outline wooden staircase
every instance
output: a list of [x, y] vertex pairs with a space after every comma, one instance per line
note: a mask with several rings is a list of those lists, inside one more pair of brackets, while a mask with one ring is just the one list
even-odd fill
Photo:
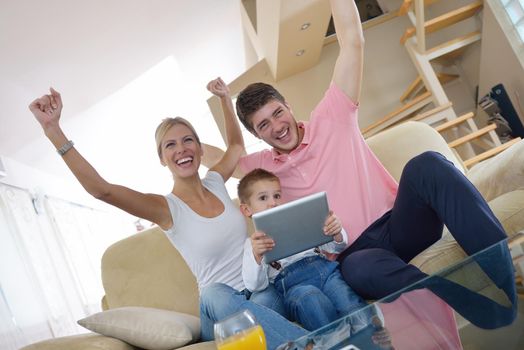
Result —
[[[415, 15], [415, 26], [409, 27], [405, 32], [400, 41], [404, 45], [408, 39], [420, 32], [424, 36], [450, 26], [471, 17], [476, 14], [483, 8], [483, 1], [475, 1], [475, 2], [454, 10], [442, 15], [429, 20], [422, 22], [418, 20], [424, 14]], [[416, 44], [425, 44], [425, 40]], [[424, 8], [422, 5], [420, 8], [422, 12]], [[425, 52], [425, 48], [419, 46], [419, 48], [423, 48]], [[408, 3], [413, 1], [404, 1]], [[421, 1], [414, 0], [418, 3]], [[431, 1], [432, 3], [436, 1]]]
[[[427, 90], [432, 92], [435, 107], [446, 105], [450, 102], [445, 92], [441, 82], [431, 63], [434, 60], [453, 53], [479, 40], [480, 40], [480, 32], [476, 31], [458, 37], [451, 40], [428, 49], [426, 46], [426, 35], [436, 32], [466, 19], [478, 13], [482, 8], [482, 1], [475, 1], [467, 5], [431, 19], [425, 21], [425, 7], [437, 2], [437, 0], [428, 1], [420, 0], [405, 0], [398, 14], [407, 14], [413, 25], [407, 29], [399, 42], [404, 45], [422, 80]], [[452, 108], [442, 115], [445, 120], [451, 120], [457, 117]]]
[[371, 136], [391, 126], [395, 125], [404, 120], [409, 116], [419, 111], [432, 102], [433, 100], [431, 92], [426, 91], [403, 105], [399, 108], [385, 116], [379, 120], [363, 129], [361, 131], [365, 137]]
[[[520, 141], [520, 138], [515, 138], [503, 144], [500, 143], [494, 147], [487, 150], [468, 159], [463, 160], [463, 165], [467, 168], [469, 168], [481, 161], [491, 157], [499, 153]], [[494, 131], [496, 128], [496, 124], [489, 124], [489, 125], [470, 133], [449, 142], [448, 146], [456, 151], [458, 147], [468, 142], [471, 142]], [[471, 111], [464, 115], [436, 126], [435, 128], [439, 133], [443, 133], [465, 122], [471, 122], [474, 115]]]
[[[405, 103], [424, 92], [428, 90], [425, 87], [421, 76], [419, 75], [408, 87], [405, 92], [401, 95], [400, 100], [401, 103]], [[455, 74], [440, 73], [436, 73], [440, 83], [443, 85], [454, 80], [458, 78], [459, 76]]]
[[491, 125], [479, 129], [474, 119], [473, 113], [468, 113], [460, 117], [456, 114], [444, 90], [443, 85], [459, 76], [436, 71], [432, 63], [453, 59], [460, 55], [465, 48], [481, 39], [481, 32], [476, 30], [431, 47], [426, 47], [426, 36], [463, 21], [477, 14], [483, 7], [483, 2], [476, 0], [464, 6], [430, 19], [425, 20], [425, 8], [439, 1], [437, 0], [404, 0], [398, 12], [398, 16], [407, 15], [413, 25], [406, 29], [400, 40], [405, 47], [419, 75], [408, 87], [400, 97], [401, 106], [381, 119], [362, 130], [364, 136], [368, 137], [392, 126], [410, 120], [417, 120], [425, 122], [436, 128], [448, 141], [451, 148], [455, 151], [466, 167], [470, 167], [477, 163], [498, 153], [519, 140], [515, 140], [502, 144], [495, 131], [496, 125]]

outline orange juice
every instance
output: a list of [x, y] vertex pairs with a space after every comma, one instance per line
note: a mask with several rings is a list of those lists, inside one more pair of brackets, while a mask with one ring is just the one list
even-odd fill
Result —
[[258, 325], [245, 331], [239, 333], [227, 338], [223, 341], [217, 344], [218, 350], [239, 350], [243, 349], [254, 350], [266, 350], [266, 343], [265, 336], [263, 330], [260, 325]]

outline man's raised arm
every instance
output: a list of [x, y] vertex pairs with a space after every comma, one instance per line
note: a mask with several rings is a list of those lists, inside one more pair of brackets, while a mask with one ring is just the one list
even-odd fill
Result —
[[340, 51], [335, 66], [332, 80], [357, 104], [359, 100], [362, 80], [364, 41], [362, 27], [357, 7], [353, 0], [330, 0], [333, 18], [336, 30]]

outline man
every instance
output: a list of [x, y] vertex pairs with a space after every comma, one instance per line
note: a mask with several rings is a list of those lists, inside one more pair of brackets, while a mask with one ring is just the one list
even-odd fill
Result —
[[[280, 178], [286, 202], [318, 191], [327, 191], [330, 207], [338, 214], [349, 237], [349, 246], [338, 258], [344, 278], [353, 289], [364, 298], [379, 299], [426, 277], [418, 268], [409, 264], [410, 260], [439, 239], [445, 224], [467, 254], [472, 254], [507, 238], [504, 230], [475, 187], [443, 156], [434, 152], [426, 152], [412, 159], [406, 166], [398, 185], [380, 163], [368, 147], [359, 131], [357, 117], [361, 89], [364, 40], [358, 12], [353, 1], [343, 0], [330, 0], [340, 48], [331, 83], [324, 97], [313, 111], [309, 123], [297, 123], [290, 106], [272, 86], [261, 83], [251, 84], [239, 93], [236, 104], [238, 117], [248, 130], [271, 146], [273, 150], [266, 150], [241, 157], [239, 167], [244, 173], [256, 168], [263, 168], [276, 174]], [[504, 273], [490, 271], [489, 266], [482, 266], [497, 286], [504, 290], [513, 307], [502, 311], [498, 320], [484, 320], [478, 315], [464, 315], [480, 327], [490, 328], [511, 323], [516, 315], [516, 296], [510, 252], [503, 248], [496, 264], [503, 267]], [[447, 294], [461, 293], [448, 284], [445, 288], [427, 287], [447, 301]], [[461, 302], [449, 301], [455, 309], [460, 309]]]

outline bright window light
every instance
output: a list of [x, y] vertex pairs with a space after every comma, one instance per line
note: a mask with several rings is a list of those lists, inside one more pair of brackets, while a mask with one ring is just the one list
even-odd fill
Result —
[[505, 10], [515, 29], [518, 34], [521, 41], [524, 42], [524, 0], [500, 0]]

